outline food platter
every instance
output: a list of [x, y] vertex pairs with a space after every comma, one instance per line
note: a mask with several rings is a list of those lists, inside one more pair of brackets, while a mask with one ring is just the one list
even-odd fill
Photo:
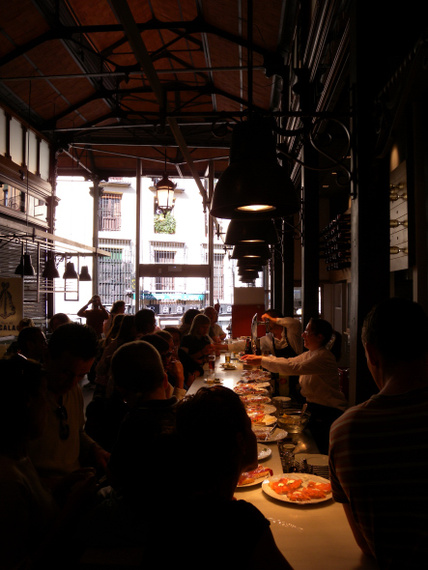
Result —
[[[306, 505], [315, 504], [331, 500], [332, 496], [330, 481], [320, 476], [304, 473], [286, 473], [279, 476], [272, 477], [263, 481], [262, 486], [262, 490], [269, 496], [274, 499], [296, 505]], [[308, 496], [310, 492], [314, 495], [312, 497]], [[287, 494], [288, 487], [291, 491]], [[297, 484], [301, 481], [300, 485]]]
[[259, 465], [256, 469], [246, 472], [242, 473], [236, 488], [243, 488], [250, 487], [261, 484], [266, 478], [270, 477], [273, 473], [272, 469]]
[[266, 459], [271, 456], [272, 452], [271, 448], [266, 446], [259, 443], [257, 444], [258, 460], [259, 461]]
[[288, 434], [286, 431], [278, 428], [272, 429], [268, 427], [260, 426], [253, 425], [252, 428], [256, 435], [256, 437], [259, 442], [266, 443], [278, 442], [279, 441], [286, 438]]

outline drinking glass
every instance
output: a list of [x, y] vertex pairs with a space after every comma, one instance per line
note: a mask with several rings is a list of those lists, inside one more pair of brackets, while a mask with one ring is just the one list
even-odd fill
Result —
[[280, 457], [283, 473], [290, 473], [295, 471], [295, 460], [294, 451], [296, 446], [293, 444], [287, 443], [283, 441], [278, 441], [278, 449]]

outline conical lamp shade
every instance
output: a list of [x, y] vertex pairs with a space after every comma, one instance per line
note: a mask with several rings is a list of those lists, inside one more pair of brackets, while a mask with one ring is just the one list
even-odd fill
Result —
[[63, 279], [78, 279], [78, 276], [76, 270], [75, 272], [74, 264], [71, 262], [67, 262], [66, 267], [66, 269], [63, 275]]
[[82, 266], [81, 271], [79, 276], [79, 280], [82, 281], [90, 281], [92, 280], [88, 270], [88, 266]]
[[31, 257], [30, 255], [26, 253], [21, 256], [21, 260], [14, 273], [23, 276], [34, 276], [35, 272], [34, 268], [32, 264]]
[[50, 279], [59, 278], [60, 276], [58, 271], [56, 267], [54, 258], [50, 257], [47, 261], [43, 272], [42, 275], [43, 278]]
[[247, 219], [232, 219], [228, 226], [224, 243], [227, 245], [235, 245], [239, 243], [256, 243], [277, 244], [279, 240], [273, 219], [265, 220], [260, 220], [256, 221]]
[[249, 258], [255, 259], [259, 262], [268, 260], [271, 256], [270, 247], [266, 244], [238, 244], [234, 246], [233, 251], [231, 257], [232, 259]]
[[279, 165], [276, 154], [276, 144], [272, 122], [264, 119], [253, 118], [235, 126], [232, 138], [230, 152], [230, 163], [219, 179], [214, 191], [211, 203], [210, 213], [213, 217], [233, 219], [241, 219], [251, 217], [255, 219], [277, 218], [296, 213], [300, 209], [296, 191], [286, 170]]
[[258, 277], [259, 272], [257, 269], [251, 268], [238, 268], [238, 275], [243, 276], [241, 277], [246, 277], [250, 278], [250, 277], [254, 279]]

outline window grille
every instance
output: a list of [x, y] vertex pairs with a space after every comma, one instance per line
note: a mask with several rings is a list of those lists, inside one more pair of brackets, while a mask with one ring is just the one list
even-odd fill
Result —
[[111, 257], [100, 257], [98, 261], [98, 270], [99, 292], [104, 305], [111, 305], [117, 300], [127, 300], [127, 293], [133, 290], [134, 264], [132, 246], [131, 240], [105, 240], [100, 243], [100, 248], [110, 252]]

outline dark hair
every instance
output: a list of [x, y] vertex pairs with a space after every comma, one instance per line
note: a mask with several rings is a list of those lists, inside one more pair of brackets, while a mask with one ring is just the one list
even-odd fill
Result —
[[265, 313], [274, 318], [283, 318], [284, 315], [278, 310], [276, 309], [269, 309], [265, 311]]
[[237, 434], [245, 431], [248, 418], [244, 405], [237, 394], [232, 390], [223, 386], [216, 386], [212, 387], [202, 387], [194, 394], [186, 397], [178, 403], [176, 417], [177, 436], [195, 458], [196, 462], [205, 473], [211, 473], [214, 466], [216, 470], [233, 473], [237, 464], [240, 460], [237, 445]]
[[51, 331], [55, 330], [57, 327], [70, 322], [70, 319], [67, 314], [63, 313], [55, 313], [51, 318], [49, 322], [49, 327]]
[[153, 334], [148, 334], [144, 336], [144, 341], [149, 343], [156, 348], [161, 355], [169, 351], [169, 342], [163, 336], [158, 333], [151, 333]]
[[322, 346], [330, 345], [328, 347], [337, 360], [339, 360], [341, 355], [341, 349], [342, 337], [339, 332], [334, 330], [331, 324], [327, 321], [323, 319], [319, 318], [311, 318], [310, 320], [312, 332], [323, 337]]
[[394, 297], [383, 301], [372, 308], [365, 318], [362, 329], [362, 340], [364, 344], [369, 343], [376, 347], [388, 363], [392, 364], [401, 361], [409, 361], [426, 357], [428, 350], [428, 316], [420, 304], [403, 298]]
[[125, 307], [125, 301], [123, 300], [118, 300], [114, 302], [111, 308], [110, 313], [113, 314], [117, 312], [121, 307]]
[[41, 365], [34, 361], [26, 359], [20, 356], [14, 356], [8, 359], [0, 359], [0, 384], [1, 388], [0, 409], [0, 451], [5, 452], [17, 442], [24, 442], [28, 438], [29, 422], [29, 414], [28, 403], [40, 393], [43, 375]]
[[40, 328], [33, 326], [27, 326], [22, 329], [19, 333], [17, 340], [17, 344], [18, 350], [25, 351], [28, 345], [28, 342], [32, 342], [36, 340], [39, 336], [44, 336]]
[[135, 325], [138, 332], [143, 333], [149, 333], [153, 332], [153, 329], [156, 321], [155, 318], [155, 313], [150, 309], [140, 309], [135, 315]]
[[174, 326], [165, 326], [163, 330], [169, 333], [173, 336], [174, 334], [178, 335], [181, 340], [182, 336], [182, 333], [178, 327]]
[[200, 314], [200, 310], [198, 309], [190, 309], [186, 310], [181, 319], [183, 324], [191, 324], [193, 320], [196, 315]]
[[66, 352], [71, 354], [72, 356], [80, 358], [84, 360], [90, 360], [96, 356], [98, 348], [98, 340], [96, 332], [89, 326], [74, 322], [70, 322], [59, 326], [52, 334], [49, 341], [48, 346], [49, 355], [54, 359], [60, 358], [62, 354]]
[[[135, 394], [139, 394], [143, 397], [148, 395], [161, 385], [164, 379], [164, 369], [159, 351], [151, 344], [143, 340], [137, 340], [132, 342], [124, 344], [114, 352], [111, 362], [111, 372], [115, 386], [119, 388]], [[162, 342], [164, 340], [159, 337]]]
[[118, 333], [115, 338], [117, 339], [120, 344], [126, 343], [135, 340], [136, 331], [135, 316], [130, 314], [128, 315], [123, 315], [123, 318], [120, 319], [120, 327]]

